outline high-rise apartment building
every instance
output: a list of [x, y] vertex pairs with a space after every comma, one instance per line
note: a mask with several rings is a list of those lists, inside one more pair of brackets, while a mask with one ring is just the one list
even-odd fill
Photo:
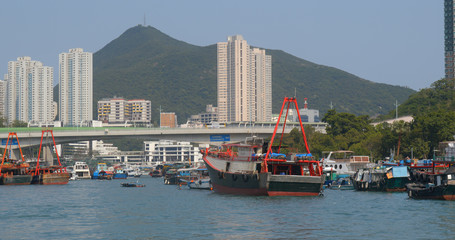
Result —
[[[0, 113], [2, 118], [5, 118], [5, 110], [6, 92], [6, 81], [0, 80]], [[7, 77], [6, 73], [4, 77], [5, 80]]]
[[53, 68], [45, 66], [39, 61], [32, 61], [30, 57], [26, 56], [17, 58], [17, 61], [10, 61], [8, 64], [8, 73], [5, 78], [6, 82], [6, 97], [5, 116], [10, 123], [16, 120], [25, 122], [50, 123], [53, 119]]
[[445, 52], [445, 77], [451, 79], [455, 78], [455, 69], [454, 60], [455, 56], [454, 51], [454, 42], [455, 38], [454, 29], [455, 20], [454, 11], [454, 0], [444, 0], [444, 34], [445, 40], [444, 38]]
[[218, 117], [220, 122], [241, 121], [271, 121], [271, 56], [265, 54], [265, 50], [255, 48], [251, 49], [246, 40], [240, 35], [228, 37], [228, 42], [221, 42], [217, 44], [217, 82], [218, 104]]
[[271, 66], [271, 56], [265, 54], [265, 50], [263, 50], [256, 48], [252, 48], [252, 54], [251, 75], [254, 80], [255, 87], [255, 92], [252, 92], [253, 96], [256, 95], [255, 99], [256, 109], [255, 116], [258, 121], [271, 121], [272, 111], [272, 85], [271, 81], [272, 77]]
[[68, 53], [61, 53], [59, 56], [59, 116], [60, 120], [64, 126], [77, 126], [86, 122], [93, 120], [93, 68], [92, 53], [85, 52], [80, 48], [76, 48], [74, 49], [70, 49]]

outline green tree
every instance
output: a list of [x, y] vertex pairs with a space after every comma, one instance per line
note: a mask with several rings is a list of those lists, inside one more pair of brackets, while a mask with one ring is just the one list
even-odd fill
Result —
[[[429, 149], [430, 151], [438, 147], [439, 143], [443, 141], [454, 140], [455, 130], [455, 111], [438, 110], [436, 111], [420, 114], [414, 117], [414, 121], [411, 125], [411, 134], [412, 138], [416, 139], [420, 138], [424, 142], [428, 142]], [[431, 153], [428, 151], [427, 155]]]
[[398, 121], [396, 121], [392, 123], [392, 129], [395, 134], [398, 135], [397, 150], [396, 154], [397, 158], [400, 158], [400, 151], [402, 136], [406, 134], [409, 134], [410, 128], [410, 124], [405, 122], [402, 120]]
[[7, 123], [7, 119], [3, 117], [3, 116], [0, 112], [0, 128], [2, 128], [6, 127]]
[[28, 123], [23, 121], [18, 120], [14, 120], [11, 125], [11, 127], [27, 127], [28, 125]]
[[368, 116], [366, 115], [357, 116], [353, 114], [347, 113], [338, 113], [333, 109], [327, 112], [322, 120], [324, 122], [328, 123], [329, 125], [326, 130], [328, 134], [334, 136], [341, 135], [345, 134], [354, 129], [360, 132], [364, 132], [368, 131], [372, 129], [371, 122]]

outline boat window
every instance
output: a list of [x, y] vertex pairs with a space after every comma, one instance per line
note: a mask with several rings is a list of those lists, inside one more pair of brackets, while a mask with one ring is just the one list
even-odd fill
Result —
[[339, 166], [335, 165], [335, 169], [337, 169], [337, 167]]
[[342, 169], [342, 165], [340, 163], [339, 168], [340, 169]]
[[331, 168], [333, 168], [333, 165], [330, 165]]

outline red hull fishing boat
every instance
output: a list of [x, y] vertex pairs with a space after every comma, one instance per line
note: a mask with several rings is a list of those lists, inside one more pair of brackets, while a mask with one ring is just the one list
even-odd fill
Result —
[[[29, 164], [25, 162], [19, 142], [17, 134], [13, 132], [14, 133], [9, 133], [7, 141], [3, 155], [2, 162], [0, 166], [0, 185], [26, 185], [30, 184], [32, 180], [32, 176], [27, 173]], [[13, 144], [14, 137], [15, 135], [18, 147], [19, 151], [20, 149], [21, 160], [16, 160], [9, 158], [5, 158], [10, 155], [8, 153], [8, 149], [11, 153], [11, 149]]]
[[[286, 196], [317, 196], [321, 193], [324, 179], [319, 161], [314, 160], [309, 150], [298, 107], [297, 102], [295, 98], [285, 98], [270, 143], [264, 143], [263, 139], [255, 138], [248, 138], [244, 144], [227, 144], [223, 145], [221, 150], [205, 150], [203, 159], [207, 167], [214, 191], [221, 193], [247, 195]], [[306, 150], [306, 154], [299, 154], [295, 153], [286, 155], [280, 153], [285, 127], [290, 105], [293, 102], [298, 115], [301, 130], [305, 144]], [[285, 106], [286, 106], [286, 116], [284, 121], [279, 146], [274, 146], [273, 144]]]
[[[53, 131], [49, 129], [44, 129], [46, 130], [42, 130], [42, 135], [41, 137], [39, 153], [38, 154], [37, 165], [35, 170], [30, 172], [33, 176], [32, 184], [55, 185], [60, 185], [67, 184], [69, 180], [70, 176], [65, 167], [62, 166], [59, 157], [54, 138]], [[59, 165], [55, 166], [41, 167], [40, 164], [40, 158], [43, 145], [43, 138], [46, 132], [47, 139], [49, 136], [49, 132], [51, 135], [53, 144]]]

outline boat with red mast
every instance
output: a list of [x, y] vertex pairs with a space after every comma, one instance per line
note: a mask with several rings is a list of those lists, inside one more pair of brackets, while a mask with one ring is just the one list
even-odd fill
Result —
[[[319, 161], [314, 159], [309, 149], [298, 107], [296, 98], [291, 98], [285, 97], [272, 137], [269, 143], [262, 139], [253, 137], [246, 140], [245, 143], [235, 144], [225, 144], [219, 149], [215, 150], [205, 149], [203, 158], [208, 170], [211, 181], [214, 191], [220, 193], [246, 195], [285, 196], [317, 196], [321, 193], [324, 180], [322, 168]], [[289, 110], [291, 104], [294, 104], [296, 110], [299, 118], [299, 122], [301, 131], [305, 145], [306, 153], [299, 153], [285, 154], [279, 152], [282, 150], [282, 142]], [[273, 145], [283, 112], [286, 107], [286, 112], [279, 144], [276, 146]]]
[[[9, 132], [8, 136], [0, 167], [0, 185], [29, 185], [32, 180], [32, 176], [28, 174], [29, 165], [25, 160], [23, 156], [18, 137], [16, 132]], [[17, 160], [18, 159], [13, 159], [9, 157], [12, 150], [12, 145], [16, 145], [17, 143], [20, 154], [21, 159]]]
[[[29, 173], [33, 176], [32, 184], [55, 185], [60, 185], [67, 184], [69, 180], [70, 176], [70, 172], [67, 172], [66, 167], [63, 167], [60, 161], [52, 129], [43, 129], [42, 132], [39, 151], [38, 155], [36, 168]], [[40, 158], [43, 147], [43, 140], [45, 133], [47, 138], [49, 138], [49, 133], [52, 138], [53, 145], [57, 158], [58, 162], [58, 166], [52, 165], [44, 167], [40, 166]]]

